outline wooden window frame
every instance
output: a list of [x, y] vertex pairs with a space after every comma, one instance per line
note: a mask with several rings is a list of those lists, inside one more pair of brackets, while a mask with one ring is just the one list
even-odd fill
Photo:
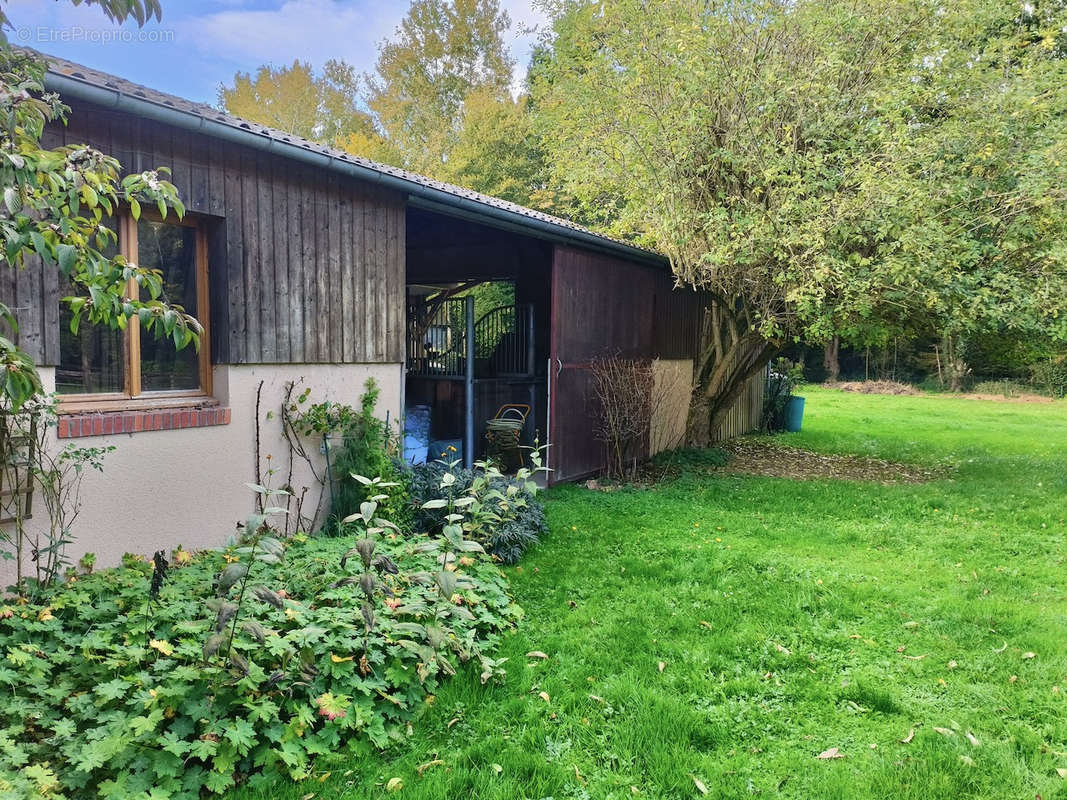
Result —
[[[191, 228], [196, 230], [195, 271], [197, 306], [197, 318], [202, 327], [198, 357], [199, 389], [141, 391], [140, 324], [136, 315], [131, 317], [123, 334], [124, 391], [58, 395], [59, 412], [69, 414], [99, 411], [143, 410], [159, 408], [191, 407], [215, 404], [212, 394], [212, 372], [210, 340], [209, 273], [207, 233], [202, 222], [188, 214], [181, 219], [169, 216], [165, 219], [160, 215], [144, 209], [139, 219]], [[127, 208], [117, 214], [119, 251], [129, 262], [138, 263], [138, 223]], [[132, 278], [127, 285], [126, 298], [139, 295], [139, 288]]]

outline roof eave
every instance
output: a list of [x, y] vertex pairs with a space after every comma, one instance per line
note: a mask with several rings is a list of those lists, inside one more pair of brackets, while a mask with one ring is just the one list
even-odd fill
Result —
[[561, 243], [573, 244], [659, 267], [668, 266], [667, 259], [649, 251], [569, 227], [456, 195], [325, 153], [315, 151], [256, 132], [209, 119], [191, 112], [157, 103], [117, 89], [100, 86], [50, 71], [45, 76], [45, 87], [63, 97], [73, 98], [98, 106], [132, 114], [184, 129], [292, 159], [387, 187], [404, 194], [411, 205], [480, 222], [495, 227], [522, 232], [535, 237]]

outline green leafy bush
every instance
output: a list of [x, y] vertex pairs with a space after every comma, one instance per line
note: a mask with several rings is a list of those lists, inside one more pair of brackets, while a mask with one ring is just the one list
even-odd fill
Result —
[[433, 461], [410, 469], [409, 490], [415, 516], [416, 529], [436, 536], [440, 534], [455, 504], [464, 512], [463, 528], [473, 539], [483, 544], [488, 552], [506, 564], [515, 564], [527, 549], [537, 543], [548, 528], [543, 505], [537, 497], [537, 487], [532, 478], [533, 471], [525, 468], [509, 478], [487, 462], [479, 462], [473, 470], [459, 467], [457, 462]]
[[1056, 398], [1067, 398], [1067, 356], [1061, 356], [1057, 358], [1053, 358], [1037, 363], [1031, 367], [1032, 382], [1037, 389]]
[[803, 364], [793, 362], [784, 358], [779, 358], [771, 365], [766, 382], [764, 401], [761, 417], [761, 431], [772, 432], [785, 430], [785, 411], [793, 392], [803, 381]]
[[[366, 568], [360, 559], [344, 558], [350, 541], [299, 536], [278, 543], [277, 561], [257, 559], [238, 618], [224, 610], [243, 584], [226, 571], [250, 561], [239, 551], [250, 546], [247, 537], [224, 550], [193, 555], [178, 549], [168, 570], [160, 553], [154, 563], [127, 556], [122, 567], [70, 579], [35, 604], [0, 606], [0, 797], [197, 798], [203, 789], [222, 793], [240, 779], [267, 786], [280, 772], [297, 779], [307, 776], [314, 755], [335, 751], [347, 737], [365, 736], [380, 748], [401, 735], [441, 678], [468, 661], [481, 662], [484, 679], [500, 673], [499, 662], [489, 657], [499, 634], [522, 614], [508, 597], [506, 580], [485, 556], [473, 552], [441, 561], [439, 542], [401, 536], [390, 527], [376, 533], [374, 556], [390, 566], [375, 575], [373, 625], [353, 593]], [[441, 589], [442, 562], [449, 576]]]
[[299, 435], [329, 442], [329, 471], [326, 479], [331, 500], [327, 528], [331, 533], [338, 534], [342, 532], [338, 526], [340, 520], [359, 511], [360, 506], [367, 498], [366, 487], [351, 479], [351, 475], [373, 475], [400, 486], [383, 503], [383, 513], [401, 526], [410, 519], [405, 470], [398, 456], [398, 449], [389, 424], [374, 414], [381, 391], [374, 378], [366, 380], [358, 408], [328, 400], [301, 409], [310, 391], [303, 392], [293, 405], [300, 410], [292, 416], [293, 426]]

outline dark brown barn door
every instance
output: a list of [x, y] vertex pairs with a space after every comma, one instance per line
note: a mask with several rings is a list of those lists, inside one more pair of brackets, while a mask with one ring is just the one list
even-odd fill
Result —
[[590, 362], [599, 356], [617, 354], [626, 357], [646, 357], [652, 355], [653, 322], [656, 304], [657, 275], [652, 270], [621, 260], [583, 250], [557, 245], [554, 252], [552, 274], [550, 393], [550, 482], [573, 480], [600, 471], [605, 466], [605, 450], [594, 433], [597, 402], [589, 369]]

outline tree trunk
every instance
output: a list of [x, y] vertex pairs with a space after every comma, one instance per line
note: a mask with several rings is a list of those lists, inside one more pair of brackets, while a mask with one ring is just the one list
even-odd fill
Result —
[[942, 338], [942, 348], [945, 360], [945, 372], [948, 382], [949, 392], [962, 392], [964, 388], [964, 379], [970, 373], [970, 369], [958, 351], [958, 344], [950, 334], [944, 334]]
[[694, 446], [705, 446], [715, 440], [725, 418], [741, 396], [749, 380], [760, 373], [777, 351], [778, 347], [757, 334], [742, 314], [732, 312], [720, 303], [707, 310], [702, 328], [701, 347], [695, 366], [693, 403], [690, 410], [689, 443]]
[[840, 340], [836, 335], [826, 343], [824, 351], [824, 366], [826, 370], [826, 382], [830, 383], [834, 383], [838, 382], [840, 375], [839, 350]]

